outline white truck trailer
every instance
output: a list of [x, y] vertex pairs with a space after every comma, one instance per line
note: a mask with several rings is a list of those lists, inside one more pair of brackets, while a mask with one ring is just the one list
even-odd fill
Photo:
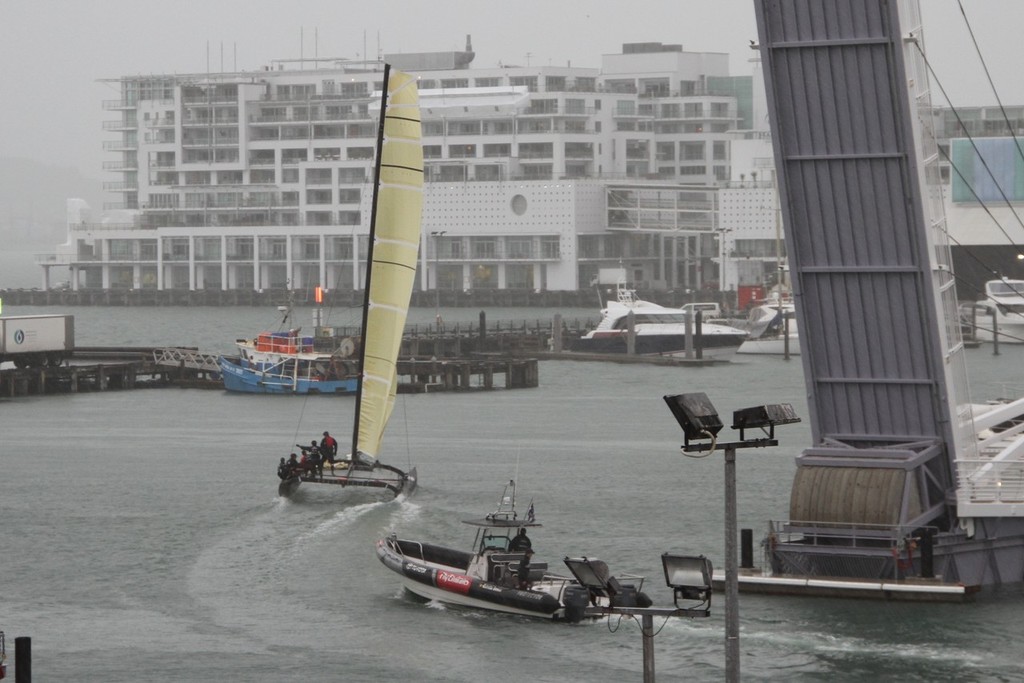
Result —
[[11, 361], [19, 368], [34, 366], [58, 366], [74, 352], [74, 315], [54, 314], [50, 315], [4, 316], [0, 317], [0, 362]]

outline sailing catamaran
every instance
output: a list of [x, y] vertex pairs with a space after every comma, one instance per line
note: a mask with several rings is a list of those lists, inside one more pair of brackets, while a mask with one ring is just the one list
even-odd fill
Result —
[[391, 413], [398, 385], [396, 364], [413, 286], [419, 249], [422, 202], [423, 164], [420, 116], [415, 78], [385, 66], [383, 82], [373, 203], [371, 218], [359, 362], [360, 371], [356, 390], [351, 452], [347, 458], [325, 463], [321, 472], [312, 468], [297, 469], [280, 481], [279, 494], [288, 496], [303, 482], [369, 487], [386, 489], [397, 495], [411, 492], [416, 484], [416, 468], [405, 471], [378, 461], [383, 433]]

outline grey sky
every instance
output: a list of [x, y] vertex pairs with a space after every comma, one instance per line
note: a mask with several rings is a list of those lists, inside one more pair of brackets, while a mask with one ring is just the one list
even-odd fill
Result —
[[[193, 73], [211, 70], [224, 70], [260, 68], [274, 59], [320, 56], [358, 58], [365, 52], [414, 52], [462, 49], [467, 34], [472, 34], [477, 66], [532, 63], [599, 67], [601, 54], [619, 52], [623, 42], [657, 41], [682, 44], [686, 50], [730, 53], [733, 74], [750, 74], [750, 40], [757, 39], [752, 0], [523, 0], [512, 2], [485, 0], [377, 0], [373, 2], [317, 0], [0, 0], [0, 88], [5, 106], [0, 107], [0, 157], [25, 157], [49, 164], [74, 167], [91, 176], [102, 176], [102, 141], [115, 138], [102, 132], [102, 121], [117, 119], [117, 112], [101, 110], [101, 102], [119, 97], [115, 84], [98, 83], [98, 79], [149, 73]], [[922, 0], [929, 60], [957, 106], [996, 103], [971, 43], [956, 0]], [[1014, 52], [1020, 25], [1024, 25], [1024, 3], [1019, 0], [962, 0], [1004, 104], [1024, 104], [1024, 84]]]

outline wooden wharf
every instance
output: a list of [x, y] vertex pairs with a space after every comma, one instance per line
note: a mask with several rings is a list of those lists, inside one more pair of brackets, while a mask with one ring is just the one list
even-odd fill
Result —
[[[127, 347], [86, 347], [75, 350], [74, 362], [56, 367], [15, 368], [0, 370], [0, 398], [51, 394], [166, 387], [201, 388], [223, 390], [215, 355], [201, 353], [195, 349], [177, 347], [159, 348]], [[406, 393], [531, 388], [539, 386], [538, 360], [529, 358], [480, 357], [476, 358], [407, 358], [398, 360], [399, 392]]]
[[[478, 323], [414, 325], [407, 327], [400, 349], [398, 365], [399, 391], [404, 393], [529, 388], [539, 386], [538, 360], [561, 360], [689, 366], [713, 365], [724, 361], [698, 357], [584, 353], [571, 351], [571, 344], [593, 326], [593, 320], [573, 320], [565, 323], [558, 313], [550, 320], [488, 322], [482, 311]], [[33, 395], [175, 386], [179, 387], [223, 389], [216, 355], [204, 353], [193, 347], [76, 347], [72, 362], [62, 366], [0, 370], [0, 398]], [[333, 328], [334, 337], [359, 336], [359, 328]]]

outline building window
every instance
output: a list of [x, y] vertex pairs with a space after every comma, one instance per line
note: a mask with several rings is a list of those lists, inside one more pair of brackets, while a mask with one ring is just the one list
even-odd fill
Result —
[[361, 167], [353, 167], [351, 168], [338, 168], [338, 179], [339, 185], [346, 184], [363, 184], [365, 181], [365, 169]]
[[306, 185], [330, 185], [332, 180], [331, 176], [332, 170], [328, 168], [311, 168], [306, 170]]
[[703, 161], [705, 158], [705, 142], [680, 142], [680, 159], [683, 161]]
[[507, 264], [505, 267], [506, 287], [510, 289], [534, 289], [534, 266], [525, 264]]
[[276, 180], [276, 175], [274, 169], [252, 169], [250, 172], [250, 183], [255, 184], [274, 184]]
[[350, 160], [371, 160], [374, 156], [374, 147], [350, 147], [347, 151], [347, 158]]
[[360, 225], [360, 211], [339, 211], [339, 225], [352, 226], [356, 226]]
[[542, 236], [540, 239], [540, 243], [541, 257], [547, 259], [556, 259], [560, 258], [560, 241], [558, 236]]
[[252, 260], [254, 251], [253, 246], [253, 239], [249, 237], [227, 237], [227, 254], [228, 260]]
[[328, 259], [337, 260], [350, 261], [353, 257], [353, 240], [351, 236], [334, 236], [327, 238]]
[[586, 114], [585, 100], [581, 99], [565, 99], [565, 112], [568, 114]]
[[338, 204], [358, 204], [361, 200], [361, 190], [354, 188], [343, 188], [338, 190]]
[[463, 145], [450, 145], [448, 149], [449, 157], [453, 159], [460, 158], [476, 158], [476, 145], [468, 144]]
[[472, 287], [475, 289], [496, 289], [498, 285], [497, 272], [497, 266], [493, 265], [477, 264], [472, 269]]
[[331, 225], [332, 214], [328, 211], [308, 211], [306, 214], [306, 225], [313, 226], [326, 226]]
[[497, 144], [485, 144], [483, 147], [483, 156], [486, 158], [503, 157], [507, 157], [511, 156], [511, 145], [508, 143], [501, 143]]
[[282, 260], [286, 259], [287, 253], [287, 242], [285, 238], [271, 237], [273, 238], [265, 238], [261, 239], [261, 248], [260, 255], [262, 260]]
[[314, 149], [314, 160], [319, 161], [335, 161], [341, 159], [341, 150], [337, 147], [333, 147], [331, 148], [318, 148]]
[[562, 76], [547, 76], [545, 79], [545, 90], [548, 92], [562, 92], [566, 90], [566, 77]]
[[493, 259], [497, 257], [496, 248], [497, 238], [487, 237], [474, 237], [470, 239], [472, 257], [478, 259]]
[[616, 102], [615, 115], [620, 116], [631, 116], [636, 114], [636, 103], [632, 100], [618, 100]]
[[518, 147], [519, 155], [520, 159], [549, 159], [553, 157], [553, 143], [520, 143]]
[[532, 238], [513, 237], [507, 237], [506, 242], [507, 258], [512, 259], [529, 259], [533, 257], [533, 242]]
[[513, 86], [526, 86], [529, 92], [537, 92], [538, 88], [538, 77], [534, 76], [514, 76], [510, 78], [510, 84]]
[[332, 202], [331, 189], [306, 189], [306, 203], [310, 205], [316, 205], [329, 204]]
[[307, 161], [308, 154], [306, 149], [286, 149], [282, 150], [282, 164], [298, 164]]

